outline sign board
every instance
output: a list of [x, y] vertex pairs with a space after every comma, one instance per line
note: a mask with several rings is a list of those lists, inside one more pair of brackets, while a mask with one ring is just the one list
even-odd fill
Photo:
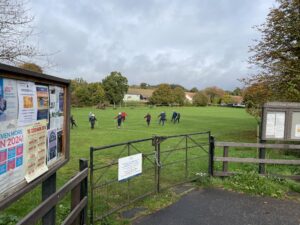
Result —
[[262, 112], [262, 127], [261, 140], [282, 140], [293, 141], [300, 140], [300, 103], [278, 102], [270, 102], [265, 104], [264, 104]]
[[118, 159], [118, 181], [123, 181], [133, 177], [141, 174], [142, 172], [142, 153], [138, 153], [140, 154], [137, 154], [121, 158]]
[[69, 134], [70, 102], [70, 81], [56, 77], [37, 73], [6, 65], [0, 63], [0, 188], [0, 210], [7, 206], [32, 189], [50, 176], [66, 163], [69, 159]]

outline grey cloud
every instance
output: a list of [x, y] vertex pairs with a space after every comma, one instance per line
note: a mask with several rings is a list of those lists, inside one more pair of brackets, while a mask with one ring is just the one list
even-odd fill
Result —
[[241, 84], [236, 80], [249, 74], [247, 68], [248, 46], [253, 43], [252, 39], [260, 37], [258, 33], [250, 27], [263, 23], [269, 8], [274, 4], [274, 0], [190, 0], [184, 1], [150, 0], [140, 1], [134, 0], [86, 1], [56, 0], [44, 1], [32, 0], [31, 5], [36, 19], [35, 23], [40, 35], [40, 46], [47, 52], [60, 52], [51, 58], [58, 67], [52, 70], [45, 71], [51, 74], [72, 78], [80, 76], [89, 81], [100, 80], [112, 71], [116, 70], [122, 72], [132, 84], [144, 82], [155, 84], [163, 82], [174, 83], [179, 83], [189, 88], [194, 86], [201, 87], [216, 85], [227, 89], [231, 89]]

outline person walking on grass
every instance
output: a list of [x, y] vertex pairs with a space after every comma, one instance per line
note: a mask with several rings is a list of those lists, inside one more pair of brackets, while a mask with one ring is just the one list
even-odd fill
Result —
[[171, 117], [171, 122], [175, 123], [177, 115], [177, 112], [173, 111], [172, 118]]
[[126, 112], [121, 112], [122, 122], [124, 122], [127, 116], [128, 116]]
[[71, 115], [70, 119], [71, 125], [72, 130], [74, 125], [76, 128], [77, 126], [76, 121], [75, 120], [73, 116], [74, 115]]
[[151, 119], [151, 117], [150, 113], [147, 113], [144, 117], [146, 120], [148, 128], [149, 127]]
[[117, 119], [117, 124], [118, 130], [121, 126], [122, 122], [122, 115], [120, 111], [117, 116], [113, 118], [116, 119]]
[[177, 115], [175, 119], [174, 124], [175, 122], [179, 123], [180, 121], [180, 117], [181, 117], [180, 113], [177, 113]]
[[95, 114], [91, 114], [90, 119], [89, 117], [89, 121], [91, 125], [91, 129], [94, 129], [95, 123], [97, 120], [95, 116]]
[[166, 114], [167, 113], [163, 112], [157, 117], [161, 119], [159, 119], [159, 124], [162, 124], [163, 127], [166, 120]]

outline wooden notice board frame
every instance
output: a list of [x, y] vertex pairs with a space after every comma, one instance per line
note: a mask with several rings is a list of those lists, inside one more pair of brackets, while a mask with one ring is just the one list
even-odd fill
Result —
[[48, 166], [48, 171], [44, 173], [29, 183], [25, 180], [19, 183], [12, 188], [8, 191], [0, 194], [0, 210], [1, 210], [7, 207], [12, 203], [44, 181], [48, 179], [52, 175], [60, 168], [68, 162], [70, 157], [70, 84], [70, 80], [63, 79], [58, 77], [38, 73], [3, 64], [0, 64], [0, 78], [17, 80], [24, 81], [30, 81], [41, 85], [54, 86], [58, 87], [63, 88], [64, 93], [63, 97], [64, 103], [63, 108], [63, 112], [64, 120], [63, 118], [62, 137], [61, 152], [60, 156], [52, 164]]
[[[261, 122], [262, 127], [261, 140], [269, 140], [292, 141], [300, 141], [300, 132], [297, 138], [295, 135], [295, 131], [294, 133], [295, 126], [295, 122], [297, 121], [299, 128], [300, 126], [300, 103], [292, 102], [268, 102], [263, 105], [262, 114], [262, 124]], [[281, 121], [284, 129], [282, 132], [283, 134], [276, 137], [275, 133], [274, 136], [269, 134], [273, 132], [268, 132], [268, 126], [270, 127], [270, 121], [268, 125], [268, 114], [269, 116], [271, 113], [273, 117], [277, 115], [281, 115], [282, 119], [284, 114], [284, 121], [285, 122]], [[296, 113], [299, 118], [295, 121], [294, 122], [295, 119]], [[271, 125], [272, 127], [272, 123], [271, 121]]]

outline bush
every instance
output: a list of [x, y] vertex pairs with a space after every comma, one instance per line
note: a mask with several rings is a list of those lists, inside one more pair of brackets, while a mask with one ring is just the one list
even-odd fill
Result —
[[198, 106], [207, 106], [208, 104], [209, 99], [207, 95], [203, 92], [202, 91], [197, 93], [196, 93], [193, 98], [193, 105]]

